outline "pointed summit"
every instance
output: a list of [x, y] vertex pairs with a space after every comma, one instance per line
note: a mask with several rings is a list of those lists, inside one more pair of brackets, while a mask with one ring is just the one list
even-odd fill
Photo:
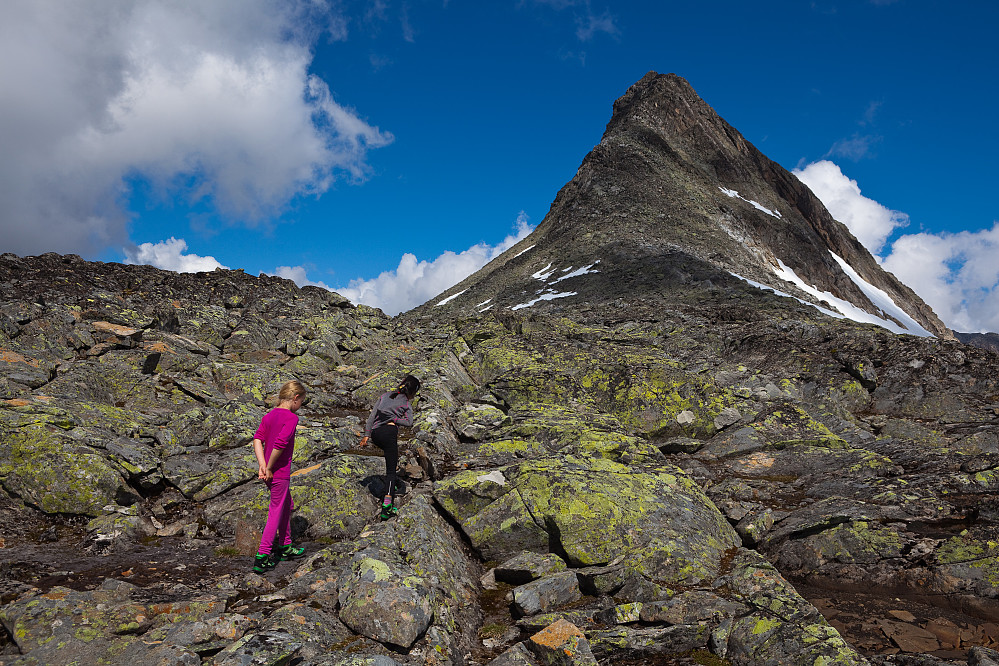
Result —
[[683, 77], [649, 72], [616, 101], [602, 140], [586, 157], [573, 179], [558, 193], [546, 217], [532, 234], [475, 274], [418, 309], [416, 313], [470, 312], [491, 309], [629, 307], [642, 309], [685, 308], [736, 301], [751, 307], [784, 308], [799, 306], [794, 300], [772, 298], [773, 291], [820, 308], [830, 315], [879, 324], [897, 332], [952, 338], [951, 332], [916, 294], [884, 270], [844, 225], [834, 219], [812, 192], [791, 173], [765, 156], [703, 101]]

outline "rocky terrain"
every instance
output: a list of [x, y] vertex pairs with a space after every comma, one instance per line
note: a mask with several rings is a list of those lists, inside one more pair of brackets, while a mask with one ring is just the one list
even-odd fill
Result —
[[[393, 319], [318, 288], [231, 271], [180, 275], [147, 267], [85, 262], [75, 255], [0, 258], [0, 664], [296, 664], [309, 665], [858, 664], [994, 666], [999, 663], [999, 396], [995, 352], [957, 342], [920, 300], [866, 260], [845, 229], [788, 181], [780, 186], [798, 198], [797, 214], [781, 207], [784, 232], [767, 226], [775, 218], [739, 201], [766, 199], [756, 172], [744, 174], [740, 200], [723, 193], [689, 213], [679, 194], [641, 205], [688, 227], [655, 229], [620, 195], [596, 226], [558, 224], [562, 215], [591, 216], [593, 201], [613, 185], [592, 154], [531, 237], [439, 300]], [[268, 504], [248, 442], [281, 383], [293, 377], [310, 387], [296, 439], [293, 532], [309, 553], [262, 576], [249, 572]], [[403, 438], [406, 492], [397, 518], [377, 520], [383, 460], [356, 446], [370, 403], [408, 372], [423, 379], [414, 427]], [[664, 88], [680, 96], [655, 98], [677, 127], [721, 127], [675, 78], [650, 76], [621, 99], [596, 156], [630, 140], [619, 132], [629, 118], [656, 119], [639, 101]], [[815, 295], [782, 280], [762, 256], [779, 260], [817, 290], [876, 315], [880, 326], [824, 314]], [[686, 160], [722, 172], [739, 154], [705, 152], [719, 137], [694, 129]], [[712, 253], [709, 220], [754, 233], [754, 252], [723, 243]], [[860, 281], [834, 260], [809, 268], [791, 250], [821, 261], [831, 240]], [[674, 172], [694, 198], [718, 185], [697, 186], [688, 170]], [[774, 173], [774, 166], [726, 129], [732, 144]], [[672, 145], [671, 131], [644, 134], [646, 145]], [[860, 282], [894, 295], [891, 313]], [[624, 179], [642, 163], [606, 161]], [[907, 323], [921, 328], [919, 336], [890, 331]], [[660, 187], [666, 180], [633, 178], [626, 182]], [[671, 116], [687, 98], [690, 116]]]

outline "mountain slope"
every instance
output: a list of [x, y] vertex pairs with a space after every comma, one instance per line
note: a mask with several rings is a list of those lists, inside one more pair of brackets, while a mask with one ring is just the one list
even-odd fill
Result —
[[758, 298], [760, 285], [823, 308], [832, 315], [881, 324], [893, 331], [952, 338], [952, 334], [916, 294], [884, 270], [844, 225], [836, 221], [803, 183], [765, 156], [712, 110], [680, 76], [649, 73], [615, 102], [613, 115], [600, 143], [586, 157], [573, 179], [560, 190], [547, 216], [532, 234], [477, 273], [416, 311], [426, 313], [482, 311], [489, 308], [572, 307], [618, 301], [646, 306], [694, 305], [722, 298]]

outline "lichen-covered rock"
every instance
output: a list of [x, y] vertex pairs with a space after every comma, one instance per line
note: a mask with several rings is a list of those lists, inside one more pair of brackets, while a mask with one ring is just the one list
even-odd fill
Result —
[[532, 634], [536, 633], [559, 621], [564, 620], [578, 627], [590, 628], [595, 625], [607, 624], [609, 612], [599, 607], [587, 607], [575, 609], [571, 607], [567, 609], [518, 618], [516, 622], [517, 627]]
[[733, 560], [731, 572], [716, 581], [716, 585], [724, 585], [730, 592], [731, 600], [755, 609], [752, 613], [735, 618], [725, 633], [724, 650], [727, 658], [736, 663], [762, 664], [776, 666], [784, 664], [867, 664], [867, 660], [844, 640], [836, 630], [830, 626], [816, 609], [798, 594], [771, 564], [754, 552], [740, 549]]
[[491, 431], [503, 426], [512, 423], [512, 419], [495, 406], [486, 404], [471, 404], [466, 406], [454, 416], [455, 426], [460, 435], [464, 438], [475, 441], [481, 440]]
[[550, 610], [563, 605], [579, 600], [582, 596], [576, 574], [570, 571], [565, 571], [549, 575], [519, 586], [513, 590], [513, 604], [515, 612], [520, 616], [531, 615]]
[[593, 655], [587, 638], [579, 628], [564, 620], [559, 620], [531, 637], [525, 643], [528, 648], [542, 664], [549, 666], [597, 666], [597, 662]]
[[[176, 621], [193, 622], [219, 616], [224, 612], [225, 603], [219, 599], [207, 598], [180, 603], [148, 604], [133, 600], [136, 586], [109, 578], [98, 590], [79, 592], [65, 588], [57, 587], [44, 594], [24, 598], [0, 608], [0, 620], [22, 654], [38, 659], [38, 663], [73, 663], [74, 659], [88, 658], [92, 664], [132, 644], [133, 634], [175, 625]], [[73, 653], [74, 647], [81, 652]]]
[[80, 514], [92, 516], [103, 515], [105, 506], [132, 503], [138, 498], [128, 485], [121, 472], [100, 451], [80, 442], [72, 433], [59, 428], [49, 429], [44, 422], [10, 429], [0, 423], [0, 434], [5, 445], [0, 449], [0, 483], [6, 491], [20, 497], [27, 503], [47, 513]]
[[356, 655], [348, 654], [346, 655], [337, 655], [321, 658], [315, 661], [316, 666], [399, 666], [399, 662], [386, 655]]
[[777, 518], [774, 511], [769, 508], [764, 508], [760, 507], [759, 510], [753, 510], [745, 513], [735, 526], [735, 529], [743, 540], [744, 545], [754, 548], [773, 527]]
[[283, 606], [271, 614], [260, 626], [260, 631], [267, 633], [279, 632], [292, 636], [294, 641], [301, 644], [301, 649], [296, 653], [300, 658], [311, 661], [316, 661], [355, 635], [341, 623], [334, 613], [316, 608], [309, 604], [298, 602]]
[[283, 666], [289, 663], [296, 655], [303, 645], [290, 634], [282, 632], [262, 632], [245, 636], [217, 654], [212, 662], [218, 666], [241, 666], [248, 663], [264, 666]]
[[459, 535], [438, 512], [428, 496], [421, 494], [405, 505], [396, 519], [395, 532], [399, 547], [408, 565], [418, 575], [425, 577], [433, 587], [434, 622], [427, 634], [439, 644], [455, 643], [454, 650], [470, 645], [476, 636], [475, 629], [480, 622], [481, 612], [477, 606], [479, 566], [466, 555], [466, 547]]
[[204, 451], [173, 456], [163, 463], [163, 476], [174, 486], [181, 490], [186, 497], [199, 501], [210, 500], [227, 491], [257, 479], [257, 469], [256, 460], [250, 447], [243, 448], [217, 452]]
[[525, 643], [517, 643], [489, 662], [486, 666], [540, 666], [539, 662], [527, 647]]
[[99, 516], [87, 523], [86, 547], [92, 552], [100, 555], [130, 547], [138, 538], [155, 535], [156, 530], [150, 522], [137, 515], [125, 515], [116, 512]]
[[[988, 615], [999, 612], [996, 579], [999, 470], [994, 423], [998, 385], [992, 356], [950, 342], [892, 334], [808, 313], [799, 302], [761, 293], [681, 252], [642, 266], [641, 276], [621, 271], [621, 261], [636, 249], [623, 246], [590, 277], [628, 287], [611, 301], [493, 310], [461, 319], [412, 313], [396, 320], [318, 288], [299, 288], [287, 280], [223, 270], [193, 275], [50, 255], [27, 259], [0, 255], [0, 532], [0, 552], [13, 554], [11, 567], [0, 567], [0, 586], [20, 593], [44, 586], [0, 608], [23, 662], [197, 663], [217, 657], [252, 660], [243, 638], [277, 632], [301, 646], [293, 658], [317, 664], [421, 664], [456, 666], [481, 647], [482, 624], [510, 629], [492, 650], [564, 619], [580, 629], [601, 661], [691, 659], [711, 654], [734, 665], [864, 663], [782, 576], [860, 589], [892, 586]], [[36, 507], [95, 515], [68, 561], [113, 552], [106, 564], [125, 562], [133, 540], [170, 534], [209, 535], [224, 553], [238, 525], [251, 551], [266, 517], [268, 496], [247, 443], [282, 382], [304, 380], [312, 398], [300, 413], [295, 462], [293, 536], [308, 541], [308, 558], [265, 575], [211, 576], [234, 563], [220, 557], [196, 588], [151, 586], [139, 595], [116, 583], [91, 593], [50, 587], [19, 559], [46, 519]], [[373, 489], [384, 468], [381, 457], [354, 455], [362, 422], [374, 399], [410, 371], [424, 380], [413, 430], [403, 431], [409, 491], [396, 518], [379, 523]], [[554, 610], [512, 620], [506, 589], [480, 590], [481, 569], [517, 555], [542, 561], [509, 567], [526, 613], [526, 593], [554, 580], [569, 583], [568, 607], [557, 594], [545, 597]], [[413, 619], [401, 636], [377, 614], [363, 603], [387, 597]], [[45, 533], [43, 548], [65, 549], [77, 520]], [[53, 461], [60, 475], [83, 473], [84, 483], [61, 488], [45, 476]], [[503, 656], [511, 663], [544, 663], [520, 642]], [[633, 199], [614, 219], [634, 220], [646, 203]], [[206, 542], [178, 538], [174, 543], [197, 554]], [[288, 659], [284, 646], [258, 653], [261, 659]], [[607, 184], [593, 182], [593, 195], [607, 201]], [[432, 499], [422, 479], [436, 481]], [[536, 261], [527, 253], [510, 264]]]
[[597, 440], [611, 440], [611, 446], [621, 445], [622, 438], [627, 438], [627, 434], [622, 434], [626, 429], [618, 419], [608, 414], [597, 412], [587, 405], [582, 404], [573, 409], [558, 405], [541, 402], [520, 404], [510, 409], [509, 414], [513, 420], [512, 424], [501, 429], [498, 434], [516, 440], [526, 440], [534, 442], [546, 451], [554, 452], [579, 443], [590, 437]]
[[328, 458], [322, 463], [293, 471], [292, 492], [296, 505], [296, 517], [306, 522], [309, 534], [315, 538], [349, 538], [359, 533], [365, 524], [375, 516], [378, 510], [371, 494], [365, 484], [369, 480], [384, 472], [384, 463], [369, 456], [340, 455]]
[[55, 373], [55, 363], [26, 355], [13, 350], [0, 348], [0, 372], [7, 380], [33, 389], [41, 387], [51, 380]]
[[436, 485], [435, 494], [439, 502], [458, 520], [474, 546], [488, 559], [505, 559], [523, 550], [546, 553], [554, 542], [572, 566], [603, 565], [615, 559], [647, 578], [692, 583], [714, 575], [723, 552], [737, 544], [737, 535], [695, 484], [676, 468], [633, 469], [607, 460], [566, 456], [545, 458], [501, 469], [496, 476], [464, 474]]
[[966, 594], [981, 599], [981, 607], [999, 610], [999, 530], [994, 527], [987, 527], [973, 531], [966, 531], [943, 542], [935, 551], [939, 572], [934, 581], [934, 586], [947, 595]]
[[816, 572], [826, 569], [827, 563], [870, 566], [883, 560], [901, 558], [903, 545], [897, 531], [862, 519], [833, 525], [818, 533], [791, 539], [781, 546], [779, 563], [786, 572]]
[[430, 597], [431, 589], [426, 580], [392, 562], [388, 562], [370, 557], [360, 557], [353, 562], [350, 574], [341, 582], [339, 618], [348, 626], [356, 632], [380, 642], [408, 649], [427, 629], [433, 621], [433, 608]]
[[748, 609], [742, 604], [728, 600], [706, 590], [693, 590], [678, 595], [667, 600], [641, 604], [639, 617], [642, 622], [653, 624], [660, 623], [674, 625], [693, 624], [712, 620], [716, 621], [726, 617], [734, 617], [745, 613]]
[[566, 563], [556, 554], [542, 554], [526, 551], [509, 559], [495, 567], [495, 577], [496, 581], [508, 583], [515, 585], [523, 585], [539, 578], [561, 572], [566, 570]]
[[501, 439], [482, 443], [478, 448], [476, 453], [477, 457], [489, 459], [498, 466], [515, 462], [519, 459], [529, 459], [543, 455], [549, 451], [542, 443], [533, 440], [515, 439]]
[[580, 434], [579, 441], [566, 447], [565, 452], [586, 456], [600, 457], [625, 464], [635, 463], [649, 465], [662, 464], [667, 460], [654, 445], [644, 439], [616, 432], [585, 430]]
[[132, 485], [144, 491], [150, 491], [160, 486], [164, 480], [160, 470], [161, 459], [156, 454], [155, 447], [146, 442], [130, 438], [121, 437], [114, 439], [107, 439], [91, 437], [87, 441], [95, 448], [103, 449], [107, 454], [107, 459], [122, 469]]
[[712, 625], [704, 622], [684, 625], [647, 627], [635, 626], [624, 626], [613, 629], [600, 629], [588, 632], [591, 647], [595, 656], [602, 659], [610, 657], [640, 660], [646, 660], [650, 663], [672, 656], [689, 654], [696, 649], [706, 647], [710, 639]]
[[969, 651], [968, 658], [968, 666], [999, 666], [999, 651], [987, 648], [979, 647], [974, 647]]
[[[292, 522], [292, 530], [295, 538], [306, 532], [310, 538], [352, 538], [358, 535], [365, 524], [377, 514], [378, 509], [374, 498], [364, 485], [366, 479], [374, 478], [384, 471], [384, 463], [371, 456], [341, 455], [327, 459], [323, 463], [300, 469], [293, 468], [290, 491], [296, 507]], [[243, 480], [241, 485], [207, 502], [204, 512], [205, 519], [221, 531], [232, 535], [238, 521], [248, 521], [264, 525], [270, 500], [269, 490], [264, 483], [256, 481], [257, 475], [255, 459], [248, 447], [236, 460], [241, 461], [241, 466], [235, 466], [238, 477]], [[214, 471], [206, 470], [205, 474], [220, 475], [227, 473], [224, 467]], [[199, 465], [200, 470], [208, 465]], [[165, 469], [174, 467], [165, 465]]]

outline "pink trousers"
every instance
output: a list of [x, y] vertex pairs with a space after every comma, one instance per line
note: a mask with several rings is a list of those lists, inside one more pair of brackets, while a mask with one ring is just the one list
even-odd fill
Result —
[[263, 531], [258, 553], [268, 554], [272, 553], [272, 547], [275, 542], [281, 545], [287, 545], [291, 543], [290, 521], [294, 506], [290, 491], [290, 478], [273, 478], [270, 482], [266, 482], [270, 490], [270, 500], [267, 521]]

